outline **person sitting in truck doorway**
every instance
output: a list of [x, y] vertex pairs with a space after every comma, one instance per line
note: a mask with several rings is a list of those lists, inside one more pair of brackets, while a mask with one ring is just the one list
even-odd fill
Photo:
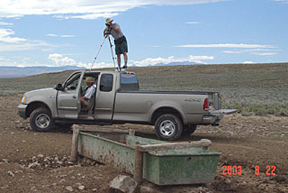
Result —
[[88, 86], [88, 90], [87, 88], [85, 95], [80, 98], [82, 106], [82, 107], [89, 106], [91, 97], [93, 96], [96, 90], [96, 84], [95, 86], [94, 81], [92, 77], [86, 77], [86, 85]]

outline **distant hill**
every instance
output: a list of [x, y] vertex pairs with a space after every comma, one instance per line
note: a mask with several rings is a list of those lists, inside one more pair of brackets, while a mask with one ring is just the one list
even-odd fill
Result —
[[71, 66], [53, 67], [47, 67], [43, 66], [33, 67], [14, 67], [4, 66], [0, 66], [0, 78], [11, 78], [24, 77], [34, 75], [42, 74], [44, 73], [59, 72], [68, 70], [72, 70], [83, 69], [75, 66]]
[[175, 62], [164, 64], [166, 63], [158, 63], [155, 65], [152, 66], [171, 66], [186, 65], [200, 65], [200, 63], [190, 62], [186, 61], [184, 62]]
[[[54, 67], [47, 67], [43, 66], [33, 67], [14, 67], [4, 66], [0, 66], [0, 78], [13, 78], [24, 77], [41, 74], [45, 73], [58, 72], [69, 70], [70, 70], [85, 69], [74, 66], [70, 66]], [[155, 65], [149, 65], [152, 66], [170, 66], [189, 65], [199, 65], [199, 63], [189, 62], [173, 62], [171, 63], [166, 63], [168, 64], [163, 63], [159, 63]]]

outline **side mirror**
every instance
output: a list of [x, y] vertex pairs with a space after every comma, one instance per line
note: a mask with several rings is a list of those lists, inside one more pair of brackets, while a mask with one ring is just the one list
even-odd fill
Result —
[[56, 84], [54, 88], [55, 89], [59, 91], [60, 90], [62, 90], [62, 84], [58, 83], [60, 84]]

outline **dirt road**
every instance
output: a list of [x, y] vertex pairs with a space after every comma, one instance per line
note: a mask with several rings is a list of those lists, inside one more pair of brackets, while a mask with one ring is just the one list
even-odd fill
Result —
[[[72, 134], [59, 131], [54, 131], [47, 133], [41, 133], [30, 130], [28, 120], [22, 120], [17, 114], [17, 106], [21, 99], [21, 95], [17, 96], [12, 96], [0, 97], [0, 192], [72, 192], [107, 192], [111, 180], [121, 172], [115, 168], [105, 165], [87, 163], [82, 165], [77, 165], [69, 163], [69, 157], [71, 149]], [[217, 175], [214, 182], [210, 185], [161, 187], [145, 182], [143, 190], [155, 192], [234, 192], [288, 192], [288, 166], [287, 162], [288, 158], [288, 117], [281, 117], [269, 116], [265, 117], [249, 116], [245, 117], [237, 114], [227, 116], [224, 118], [219, 127], [205, 126], [200, 126], [193, 135], [181, 138], [182, 141], [193, 141], [205, 138], [212, 140], [212, 145], [211, 149], [222, 153], [217, 170]], [[125, 129], [131, 128], [143, 132], [143, 136], [155, 138], [153, 131], [153, 127], [126, 124], [110, 126]], [[231, 175], [224, 175], [229, 172], [223, 169], [233, 168], [237, 168], [237, 172]]]

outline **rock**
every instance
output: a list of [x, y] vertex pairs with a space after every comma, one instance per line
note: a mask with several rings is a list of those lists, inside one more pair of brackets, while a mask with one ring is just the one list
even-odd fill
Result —
[[28, 165], [28, 168], [36, 168], [37, 166], [41, 166], [40, 165], [37, 160], [36, 162], [34, 162]]
[[70, 186], [66, 186], [68, 187], [64, 188], [68, 191], [72, 192], [73, 190], [74, 189]]
[[3, 162], [8, 163], [9, 160], [7, 159], [2, 159]]
[[12, 172], [10, 171], [6, 172], [11, 176], [14, 177], [16, 175]]
[[237, 180], [234, 178], [227, 178], [223, 180], [218, 183], [217, 188], [218, 190], [223, 191], [236, 191], [237, 187]]
[[43, 154], [38, 154], [37, 157], [39, 158], [43, 158], [44, 157]]
[[116, 193], [114, 192], [121, 193], [135, 193], [137, 188], [138, 184], [135, 180], [128, 176], [123, 175], [119, 175], [111, 181], [109, 191], [111, 193]]
[[199, 190], [196, 192], [201, 193], [211, 193], [211, 191], [209, 191], [209, 189], [205, 187], [200, 187], [196, 190]]
[[80, 190], [84, 190], [85, 188], [85, 186], [81, 185], [77, 188]]
[[139, 192], [142, 193], [160, 193], [160, 192], [148, 186], [145, 186], [143, 185], [139, 187]]

